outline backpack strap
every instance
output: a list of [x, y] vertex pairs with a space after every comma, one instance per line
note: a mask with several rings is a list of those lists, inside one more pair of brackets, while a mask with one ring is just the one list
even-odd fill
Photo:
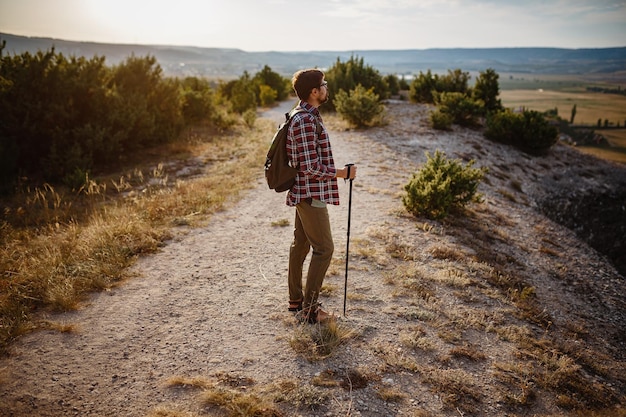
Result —
[[[295, 106], [290, 112], [285, 113], [285, 115], [286, 121], [290, 121], [292, 117], [298, 113], [308, 112], [309, 111], [299, 106]], [[315, 122], [316, 126], [316, 133], [318, 137], [321, 135], [322, 131], [322, 126], [318, 122], [316, 117], [314, 117]]]

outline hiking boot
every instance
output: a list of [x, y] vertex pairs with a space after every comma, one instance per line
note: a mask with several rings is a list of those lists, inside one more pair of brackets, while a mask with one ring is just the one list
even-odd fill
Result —
[[302, 300], [292, 301], [290, 299], [289, 304], [288, 311], [292, 312], [296, 312], [296, 313], [302, 310]]
[[327, 322], [335, 316], [324, 311], [318, 306], [316, 307], [302, 310], [297, 313], [296, 316], [300, 322], [305, 323], [314, 324]]

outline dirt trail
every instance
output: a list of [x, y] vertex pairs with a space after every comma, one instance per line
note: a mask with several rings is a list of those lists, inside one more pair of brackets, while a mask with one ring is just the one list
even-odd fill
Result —
[[[159, 253], [141, 258], [132, 269], [139, 275], [112, 291], [95, 294], [86, 308], [50, 318], [55, 321], [78, 324], [78, 332], [66, 334], [42, 330], [17, 339], [11, 357], [0, 361], [0, 416], [147, 416], [160, 405], [196, 416], [215, 412], [201, 407], [195, 392], [168, 386], [166, 381], [174, 376], [215, 378], [220, 372], [253, 380], [257, 386], [286, 378], [310, 385], [312, 376], [331, 369], [337, 375], [360, 369], [371, 375], [371, 383], [364, 389], [325, 388], [331, 397], [320, 411], [293, 410], [295, 415], [334, 416], [383, 416], [410, 415], [420, 409], [438, 416], [459, 416], [458, 408], [445, 405], [441, 392], [432, 389], [421, 374], [401, 367], [408, 358], [431, 372], [463, 372], [470, 387], [478, 392], [478, 415], [492, 417], [506, 415], [498, 382], [493, 382], [493, 363], [517, 360], [517, 348], [491, 332], [463, 331], [463, 343], [479, 347], [485, 363], [457, 362], [447, 354], [454, 345], [446, 342], [445, 324], [431, 328], [420, 319], [429, 307], [449, 318], [448, 326], [481, 306], [483, 282], [462, 287], [442, 284], [456, 278], [443, 273], [454, 269], [470, 275], [479, 270], [462, 270], [463, 265], [434, 258], [433, 252], [449, 250], [468, 260], [477, 246], [473, 240], [488, 237], [495, 259], [503, 258], [537, 289], [537, 297], [559, 325], [565, 319], [582, 322], [590, 333], [606, 326], [608, 334], [624, 325], [624, 281], [606, 261], [567, 230], [536, 214], [525, 192], [510, 187], [511, 178], [523, 178], [528, 168], [541, 177], [543, 168], [566, 163], [523, 160], [508, 148], [485, 141], [479, 132], [461, 130], [445, 133], [431, 131], [424, 122], [426, 109], [415, 105], [390, 103], [391, 126], [359, 132], [330, 128], [336, 164], [355, 162], [360, 170], [353, 190], [348, 315], [344, 322], [360, 334], [328, 358], [311, 364], [297, 354], [288, 342], [297, 327], [287, 309], [287, 255], [293, 228], [273, 226], [273, 222], [293, 222], [294, 210], [284, 204], [285, 195], [268, 191], [263, 178], [240, 201], [213, 215], [207, 227], [181, 230]], [[445, 149], [448, 156], [480, 159], [479, 165], [494, 167], [482, 190], [486, 200], [464, 227], [439, 226], [421, 229], [411, 216], [402, 215], [400, 192], [417, 165], [424, 161], [424, 150]], [[326, 310], [342, 312], [347, 215], [348, 185], [340, 181], [341, 206], [329, 208], [336, 252], [325, 284], [336, 290], [322, 299]], [[428, 278], [435, 297], [425, 306], [402, 294], [402, 285], [390, 285], [383, 277], [403, 260], [390, 256], [390, 251], [410, 256], [411, 266]], [[433, 350], [414, 352], [400, 342], [400, 335], [426, 331]], [[503, 321], [502, 300], [488, 297], [477, 317]], [[561, 415], [551, 395], [541, 396], [532, 410], [537, 415]], [[378, 394], [383, 387], [404, 393], [404, 400], [391, 401]], [[280, 123], [285, 107], [263, 114]], [[527, 324], [528, 329], [539, 334], [544, 330]], [[606, 352], [623, 342], [610, 341]]]
[[[312, 365], [297, 357], [286, 341], [290, 331], [281, 320], [288, 318], [286, 274], [288, 249], [292, 234], [292, 227], [276, 227], [271, 223], [285, 219], [293, 223], [294, 210], [284, 204], [285, 195], [269, 191], [261, 176], [257, 186], [232, 207], [214, 215], [207, 227], [181, 233], [158, 253], [140, 259], [133, 269], [140, 276], [111, 291], [95, 294], [86, 308], [53, 317], [54, 321], [78, 324], [77, 333], [62, 334], [52, 331], [41, 331], [21, 337], [13, 347], [14, 355], [0, 364], [7, 372], [0, 390], [2, 396], [10, 405], [1, 415], [54, 415], [143, 416], [160, 403], [189, 402], [188, 398], [165, 386], [164, 382], [168, 377], [210, 375], [220, 371], [245, 374], [262, 383], [282, 378], [298, 377], [319, 372], [319, 365]], [[388, 206], [376, 200], [387, 200], [387, 196], [362, 193], [364, 187], [383, 186], [384, 178], [372, 176], [381, 154], [373, 146], [362, 147], [357, 139], [352, 144], [350, 134], [332, 134], [336, 163], [357, 162], [360, 166], [360, 178], [353, 190], [352, 238], [358, 238], [372, 221], [379, 221], [387, 215]], [[336, 246], [336, 258], [345, 252], [348, 188], [342, 181], [340, 187], [342, 206], [329, 208]], [[337, 312], [342, 310], [342, 298], [336, 298], [325, 306]], [[263, 114], [279, 123], [284, 107]], [[353, 271], [350, 280], [359, 281], [359, 271]]]

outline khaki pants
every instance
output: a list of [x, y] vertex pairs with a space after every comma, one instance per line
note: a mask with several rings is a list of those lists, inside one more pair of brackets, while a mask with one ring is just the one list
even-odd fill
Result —
[[[288, 277], [289, 295], [291, 301], [302, 300], [305, 309], [316, 304], [334, 249], [327, 207], [319, 208], [311, 206], [310, 202], [303, 201], [296, 206], [294, 233], [294, 239], [290, 248]], [[313, 251], [308, 271], [303, 298], [302, 285], [303, 265], [311, 246]]]

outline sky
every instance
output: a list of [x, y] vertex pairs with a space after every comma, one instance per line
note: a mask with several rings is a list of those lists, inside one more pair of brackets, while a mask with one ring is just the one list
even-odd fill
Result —
[[17, 35], [110, 43], [176, 45], [241, 49], [245, 51], [351, 51], [381, 49], [532, 47], [594, 48], [626, 46], [626, 0], [528, 0], [524, 1], [502, 0], [321, 0], [317, 1], [259, 0], [0, 0], [0, 32]]

